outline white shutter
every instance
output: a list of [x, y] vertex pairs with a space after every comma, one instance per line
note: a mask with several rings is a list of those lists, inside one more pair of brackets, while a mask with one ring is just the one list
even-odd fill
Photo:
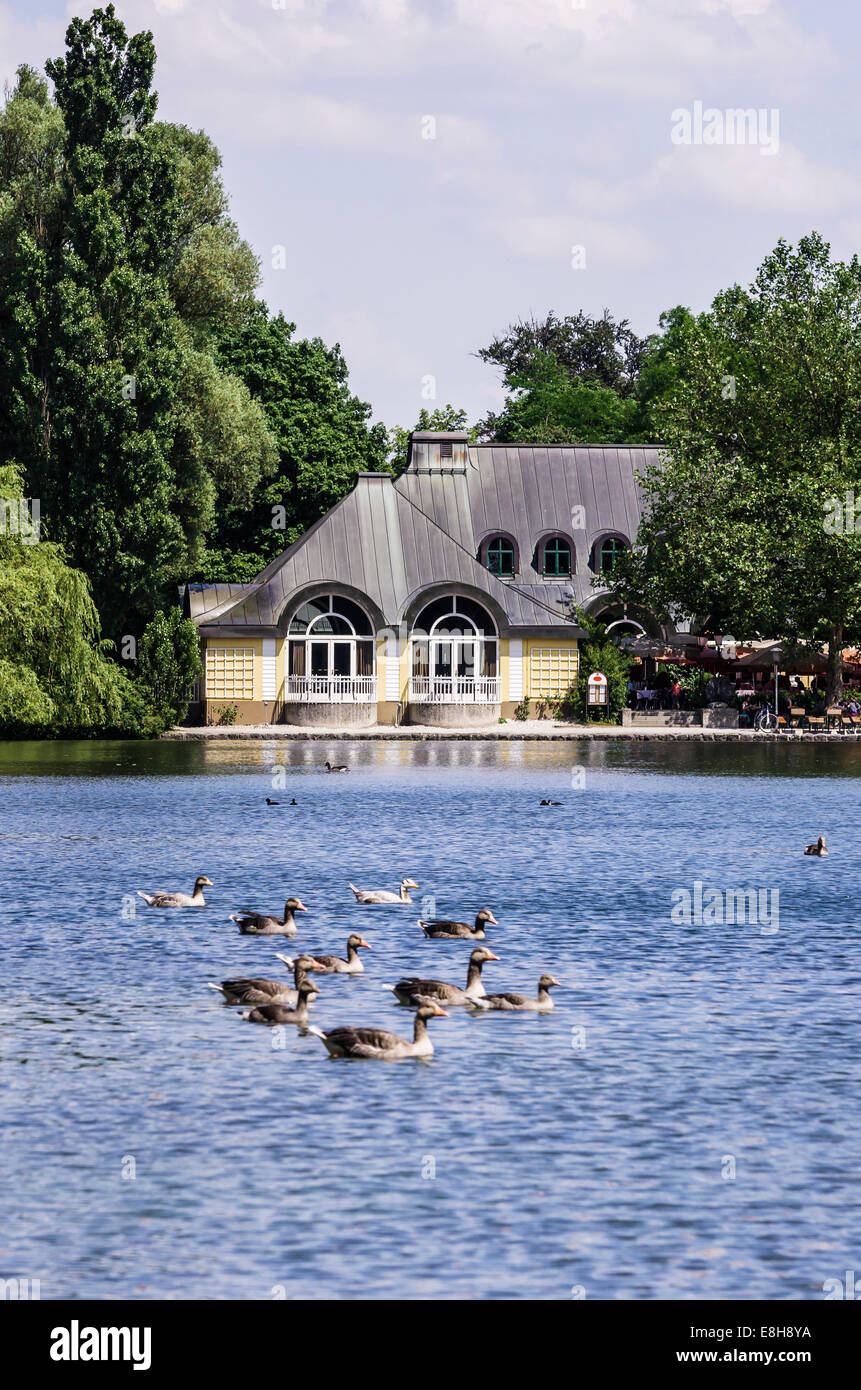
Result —
[[262, 642], [262, 701], [274, 701], [277, 697], [276, 654], [276, 642], [274, 638], [264, 638]]
[[399, 682], [399, 666], [400, 646], [398, 637], [391, 633], [386, 639], [385, 650], [385, 700], [394, 702], [398, 700], [400, 695]]
[[523, 644], [521, 639], [509, 639], [509, 699], [519, 701], [523, 699]]

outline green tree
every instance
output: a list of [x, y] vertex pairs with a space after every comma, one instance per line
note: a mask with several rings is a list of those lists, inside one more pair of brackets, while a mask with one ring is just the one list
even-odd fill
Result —
[[140, 731], [146, 708], [137, 700], [130, 680], [106, 655], [108, 645], [100, 640], [99, 621], [85, 574], [66, 565], [61, 548], [28, 530], [29, 518], [22, 527], [23, 482], [14, 467], [0, 467], [0, 732], [6, 735], [81, 734]]
[[359, 472], [384, 470], [389, 441], [383, 424], [370, 424], [371, 408], [349, 390], [348, 370], [338, 345], [327, 347], [319, 338], [293, 341], [294, 326], [280, 314], [270, 317], [264, 304], [258, 302], [245, 323], [223, 337], [217, 358], [221, 367], [242, 381], [263, 412], [275, 443], [277, 460], [271, 473], [252, 491], [249, 502], [236, 503], [226, 492], [219, 492], [217, 522], [209, 548], [197, 570], [201, 580], [247, 582], [353, 487]]
[[115, 636], [137, 629], [204, 554], [204, 536], [214, 523], [216, 497], [246, 504], [277, 455], [261, 406], [212, 358], [212, 345], [225, 326], [236, 325], [252, 307], [257, 265], [227, 217], [216, 152], [204, 135], [153, 123], [157, 98], [151, 87], [156, 53], [149, 33], [129, 37], [110, 6], [68, 26], [65, 56], [47, 64], [56, 99], [30, 69], [22, 69], [0, 119], [0, 455], [16, 458], [25, 470], [28, 493], [39, 498], [53, 535], [89, 576], [104, 625]]
[[612, 585], [619, 597], [642, 602], [659, 613], [695, 617], [709, 629], [743, 638], [759, 635], [828, 645], [829, 698], [838, 698], [842, 682], [841, 648], [861, 638], [861, 525], [855, 523], [854, 496], [861, 498], [861, 265], [856, 257], [846, 263], [832, 260], [829, 245], [814, 231], [793, 248], [782, 240], [764, 261], [748, 289], [735, 286], [717, 296], [708, 313], [676, 323], [678, 370], [673, 395], [658, 408], [666, 458], [645, 477], [646, 509], [634, 553], [616, 570]]
[[629, 396], [623, 396], [610, 387], [571, 378], [565, 368], [550, 353], [538, 352], [520, 374], [506, 376], [507, 399], [499, 414], [490, 413], [480, 427], [483, 437], [493, 442], [524, 443], [616, 444], [630, 442], [637, 435], [640, 416], [637, 400]]
[[168, 726], [180, 723], [186, 718], [192, 687], [202, 674], [198, 636], [194, 623], [184, 618], [178, 606], [166, 612], [158, 612], [144, 631], [138, 649], [138, 675], [158, 717]]

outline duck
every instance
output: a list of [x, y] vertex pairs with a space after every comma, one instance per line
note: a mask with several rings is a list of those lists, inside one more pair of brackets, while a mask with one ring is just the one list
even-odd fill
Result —
[[344, 765], [332, 765], [327, 761], [325, 764], [325, 769], [327, 773], [348, 773], [348, 767]]
[[211, 880], [205, 876], [199, 876], [195, 882], [192, 895], [179, 892], [170, 892], [148, 893], [138, 890], [138, 894], [150, 907], [163, 908], [205, 907], [205, 901], [202, 890], [203, 886], [214, 886]]
[[433, 1017], [448, 1017], [447, 1012], [435, 1003], [419, 1007], [415, 1016], [413, 1040], [409, 1040], [397, 1034], [377, 1028], [359, 1028], [347, 1026], [325, 1031], [313, 1025], [308, 1025], [307, 1032], [319, 1037], [333, 1058], [396, 1060], [409, 1057], [430, 1058], [435, 1050], [427, 1031], [427, 1021]]
[[371, 949], [370, 945], [364, 937], [354, 933], [347, 939], [347, 954], [346, 959], [331, 955], [305, 956], [297, 959], [311, 962], [309, 968], [323, 973], [341, 973], [354, 974], [363, 973], [365, 967], [358, 954], [359, 948]]
[[294, 807], [298, 805], [298, 804], [295, 798], [293, 798], [290, 803], [289, 803], [291, 807]]
[[300, 983], [298, 989], [298, 1002], [295, 1008], [281, 1003], [269, 1003], [248, 1010], [238, 1015], [244, 1020], [260, 1024], [275, 1025], [294, 1024], [302, 1028], [307, 1027], [309, 1005], [315, 1000], [319, 993], [317, 985], [306, 977]]
[[464, 922], [441, 919], [425, 920], [419, 918], [417, 925], [429, 939], [461, 939], [465, 938], [482, 940], [486, 939], [485, 924], [499, 925], [497, 920], [490, 910], [483, 908], [477, 913], [473, 927]]
[[431, 1003], [451, 1005], [467, 1005], [474, 999], [486, 995], [481, 978], [482, 966], [489, 961], [497, 961], [501, 959], [486, 947], [477, 947], [472, 951], [469, 962], [466, 987], [462, 988], [444, 981], [411, 977], [400, 980], [397, 984], [384, 986], [395, 994], [399, 1002], [408, 1007], [422, 1006]]
[[409, 889], [418, 889], [419, 885], [413, 879], [405, 878], [401, 881], [399, 893], [395, 893], [387, 890], [362, 890], [349, 883], [351, 890], [360, 904], [408, 904], [412, 901], [409, 895]]
[[554, 801], [549, 799], [542, 799], [539, 804], [541, 807], [548, 806], [560, 806], [564, 803], [558, 801]]
[[308, 910], [296, 896], [286, 899], [283, 918], [251, 912], [250, 910], [244, 910], [230, 915], [230, 919], [238, 924], [241, 934], [258, 935], [281, 935], [291, 937], [296, 936], [298, 931], [293, 914], [298, 911], [304, 912]]
[[267, 806], [279, 806], [280, 804], [279, 802], [272, 800], [268, 797], [266, 797], [265, 800]]
[[514, 1011], [546, 1013], [552, 1011], [554, 1006], [548, 990], [554, 987], [561, 987], [560, 983], [552, 974], [545, 973], [539, 978], [537, 998], [513, 992], [478, 996], [474, 995], [467, 1001], [471, 1006], [479, 1010]]
[[239, 1004], [262, 1005], [277, 1003], [295, 1007], [299, 1001], [299, 987], [308, 974], [308, 968], [302, 963], [305, 958], [299, 957], [295, 962], [289, 957], [275, 953], [276, 957], [294, 971], [294, 988], [284, 981], [265, 978], [230, 978], [219, 983], [207, 982], [209, 987], [221, 993], [228, 1004]]
[[804, 850], [804, 854], [810, 856], [826, 856], [829, 852], [826, 845], [824, 836], [820, 836], [815, 844], [808, 845]]

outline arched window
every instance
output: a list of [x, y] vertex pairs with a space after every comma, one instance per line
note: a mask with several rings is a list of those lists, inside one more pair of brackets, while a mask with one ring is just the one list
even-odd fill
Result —
[[540, 548], [540, 569], [542, 574], [547, 577], [569, 577], [572, 572], [572, 545], [565, 537], [553, 536], [542, 542]]
[[499, 578], [513, 577], [517, 570], [517, 548], [513, 539], [503, 534], [488, 537], [482, 544], [482, 559], [487, 569]]
[[618, 536], [609, 536], [602, 540], [595, 548], [594, 568], [597, 573], [612, 573], [619, 559], [629, 548], [626, 542]]
[[307, 601], [297, 610], [290, 623], [288, 633], [289, 645], [286, 699], [331, 700], [374, 700], [374, 641], [371, 620], [361, 607], [353, 601], [339, 595], [326, 594]]
[[461, 595], [447, 595], [429, 602], [417, 617], [411, 635], [411, 672], [410, 697], [412, 701], [442, 703], [499, 702], [498, 661], [498, 641], [493, 620], [480, 603]]

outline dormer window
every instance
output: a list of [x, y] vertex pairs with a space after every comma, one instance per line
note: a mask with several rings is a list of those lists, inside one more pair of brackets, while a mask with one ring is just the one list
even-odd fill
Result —
[[517, 564], [517, 555], [515, 543], [512, 539], [504, 535], [496, 535], [487, 539], [482, 546], [484, 563], [489, 572], [501, 578], [513, 577], [516, 572]]
[[627, 552], [630, 548], [626, 540], [618, 536], [608, 536], [594, 546], [592, 568], [596, 573], [609, 574], [613, 572], [621, 556]]
[[547, 539], [541, 544], [540, 568], [543, 575], [550, 578], [570, 577], [572, 571], [572, 549], [571, 544], [566, 538], [555, 536]]

